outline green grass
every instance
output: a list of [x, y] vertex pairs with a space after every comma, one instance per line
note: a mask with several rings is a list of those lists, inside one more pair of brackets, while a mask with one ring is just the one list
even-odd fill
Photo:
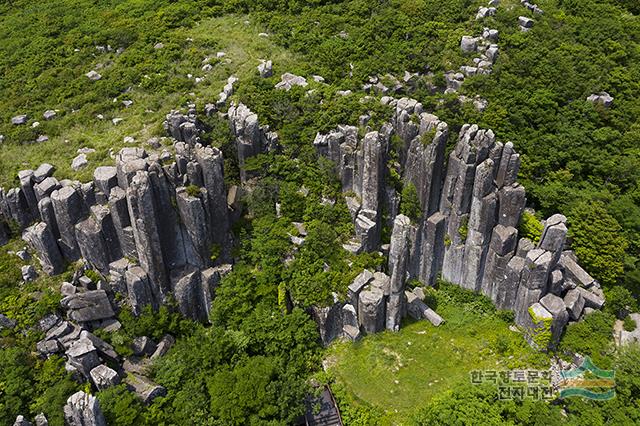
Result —
[[477, 369], [492, 369], [499, 370], [530, 367], [548, 368], [548, 356], [533, 351], [524, 341], [520, 333], [510, 331], [507, 324], [491, 314], [479, 315], [461, 308], [446, 306], [439, 310], [446, 322], [438, 328], [425, 321], [414, 322], [404, 325], [398, 333], [385, 332], [369, 336], [355, 343], [336, 343], [328, 349], [326, 358], [330, 365], [329, 371], [339, 383], [359, 401], [385, 412], [387, 417], [382, 423], [397, 424], [438, 394], [446, 391], [461, 382], [469, 383], [470, 371]]
[[[186, 79], [187, 73], [197, 77], [207, 76], [200, 84], [192, 84], [185, 90], [168, 93], [158, 93], [138, 85], [133, 85], [131, 91], [118, 97], [108, 111], [101, 108], [96, 112], [93, 105], [79, 105], [78, 111], [73, 112], [61, 105], [47, 105], [52, 109], [61, 109], [56, 119], [48, 122], [35, 115], [30, 121], [39, 120], [42, 134], [49, 134], [50, 141], [39, 144], [24, 144], [9, 140], [0, 146], [0, 186], [9, 187], [16, 185], [18, 170], [33, 168], [44, 162], [52, 163], [57, 169], [55, 176], [59, 179], [75, 179], [85, 182], [92, 178], [93, 170], [100, 165], [112, 165], [114, 160], [110, 156], [110, 152], [115, 153], [125, 146], [124, 139], [128, 135], [135, 138], [135, 146], [139, 146], [151, 137], [165, 135], [162, 125], [165, 115], [171, 110], [194, 102], [201, 111], [204, 104], [216, 101], [228, 77], [233, 74], [240, 78], [236, 85], [242, 84], [243, 79], [257, 72], [256, 68], [261, 59], [271, 59], [274, 63], [274, 75], [280, 75], [301, 62], [283, 48], [277, 46], [267, 37], [258, 36], [264, 29], [244, 16], [227, 15], [222, 17], [205, 19], [191, 28], [174, 29], [166, 35], [167, 40], [186, 43], [175, 62], [163, 56], [156, 61], [163, 60], [162, 69], [168, 69], [166, 79], [179, 81]], [[76, 172], [71, 169], [71, 162], [81, 147], [94, 148], [96, 152], [88, 155], [89, 164], [86, 168]], [[114, 63], [105, 71], [101, 71], [103, 78], [98, 83], [102, 84], [127, 66], [113, 57]], [[206, 74], [201, 70], [203, 58], [212, 55], [213, 70]], [[216, 62], [215, 57], [217, 51], [224, 51], [227, 56]], [[133, 100], [133, 104], [127, 109], [120, 102], [126, 99]], [[116, 117], [124, 119], [115, 126], [110, 120]], [[103, 113], [104, 120], [96, 118], [97, 113]], [[91, 64], [87, 63], [85, 68], [91, 69]]]

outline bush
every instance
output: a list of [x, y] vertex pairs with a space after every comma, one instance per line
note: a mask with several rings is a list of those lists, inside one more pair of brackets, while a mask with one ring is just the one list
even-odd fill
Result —
[[606, 286], [611, 286], [617, 283], [624, 273], [624, 266], [625, 252], [628, 246], [628, 242], [625, 237], [619, 224], [607, 211], [603, 203], [597, 202], [582, 202], [572, 209], [570, 216], [570, 224], [569, 231], [573, 241], [573, 248], [583, 267], [601, 283]]
[[498, 310], [496, 313], [497, 317], [506, 323], [510, 324], [514, 322], [515, 318], [515, 314], [513, 311], [507, 310]]
[[422, 215], [422, 211], [421, 209], [416, 187], [413, 183], [406, 183], [403, 188], [401, 194], [400, 213], [407, 216], [413, 221], [417, 221]]
[[630, 332], [634, 331], [638, 326], [639, 325], [635, 323], [637, 322], [630, 316], [628, 316], [624, 319], [623, 326], [624, 330]]
[[633, 312], [637, 310], [637, 302], [629, 290], [619, 285], [605, 291], [606, 301], [605, 307], [606, 311], [611, 313], [619, 319], [626, 317], [629, 312]]
[[534, 244], [538, 242], [541, 237], [543, 229], [542, 223], [533, 214], [528, 211], [524, 211], [520, 219], [519, 228], [519, 235], [523, 238], [527, 238], [533, 242]]
[[609, 355], [614, 351], [613, 344], [612, 329], [616, 318], [611, 314], [606, 312], [596, 311], [586, 316], [582, 321], [570, 324], [566, 329], [565, 333], [559, 344], [559, 352], [565, 354], [571, 354], [576, 353], [586, 356], [590, 356], [596, 365], [602, 368], [608, 368], [611, 364], [611, 359]]

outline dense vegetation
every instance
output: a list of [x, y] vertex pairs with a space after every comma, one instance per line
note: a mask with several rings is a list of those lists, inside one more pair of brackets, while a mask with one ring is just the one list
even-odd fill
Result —
[[[615, 350], [610, 334], [614, 320], [637, 308], [640, 286], [640, 24], [636, 0], [538, 0], [545, 13], [530, 32], [520, 32], [514, 22], [526, 11], [514, 0], [503, 0], [496, 16], [483, 23], [472, 20], [481, 1], [440, 0], [208, 0], [188, 1], [114, 0], [93, 2], [88, 0], [16, 1], [0, 3], [0, 133], [7, 138], [0, 146], [0, 184], [14, 185], [17, 170], [47, 161], [57, 165], [58, 176], [89, 179], [90, 168], [74, 174], [68, 165], [79, 147], [95, 148], [91, 165], [110, 163], [109, 150], [123, 146], [123, 136], [135, 135], [137, 142], [163, 134], [160, 124], [168, 110], [194, 101], [198, 107], [214, 99], [231, 72], [242, 77], [236, 96], [279, 133], [284, 151], [255, 158], [248, 166], [259, 176], [246, 203], [248, 216], [237, 227], [239, 262], [217, 291], [212, 328], [184, 320], [168, 309], [134, 318], [126, 311], [120, 314], [123, 331], [105, 337], [124, 355], [133, 336], [144, 334], [157, 338], [168, 331], [179, 338], [175, 348], [153, 368], [153, 378], [168, 389], [168, 396], [145, 408], [123, 385], [98, 394], [110, 425], [169, 424], [287, 424], [302, 413], [304, 397], [323, 357], [315, 327], [303, 308], [344, 295], [346, 286], [361, 269], [381, 264], [378, 255], [349, 256], [341, 247], [354, 230], [329, 163], [317, 159], [311, 143], [316, 133], [345, 123], [356, 124], [360, 115], [370, 112], [374, 129], [390, 116], [375, 98], [362, 102], [359, 96], [337, 96], [335, 90], [359, 90], [372, 74], [426, 73], [409, 93], [450, 124], [454, 134], [467, 121], [494, 129], [500, 141], [513, 140], [523, 159], [521, 178], [538, 219], [560, 211], [569, 217], [574, 248], [584, 266], [606, 287], [607, 310], [569, 327], [560, 348], [562, 356], [576, 351], [591, 356], [601, 368], [617, 368], [617, 399], [603, 403], [568, 400], [559, 405], [528, 401], [499, 401], [494, 388], [464, 386], [453, 379], [426, 392], [423, 402], [410, 398], [413, 410], [402, 421], [420, 424], [473, 424], [480, 417], [488, 424], [628, 424], [640, 422], [639, 349]], [[0, 331], [0, 420], [10, 422], [19, 414], [47, 413], [51, 425], [62, 425], [61, 405], [79, 386], [66, 374], [60, 357], [43, 361], [33, 356], [37, 318], [58, 308], [57, 281], [44, 278], [19, 288], [19, 264], [5, 250], [21, 248], [16, 240], [0, 252], [0, 312], [19, 322], [15, 330]], [[511, 356], [540, 364], [508, 329], [509, 315], [493, 311], [486, 301], [444, 285], [429, 295], [431, 303], [448, 314], [446, 327], [411, 340], [429, 343], [436, 336], [505, 363]], [[468, 78], [461, 92], [470, 97], [480, 93], [490, 104], [483, 114], [452, 96], [434, 92], [443, 86], [443, 73], [469, 61], [459, 51], [460, 36], [480, 33], [484, 24], [499, 29], [501, 52], [492, 75]], [[388, 413], [339, 381], [334, 385], [348, 424], [374, 424]], [[283, 92], [272, 88], [284, 71], [324, 76], [328, 84]], [[224, 123], [213, 118], [207, 138], [225, 150], [227, 178], [233, 183], [237, 169]], [[367, 363], [367, 349], [405, 344], [402, 334], [376, 336], [344, 357]], [[188, 74], [199, 75], [203, 59], [225, 49], [231, 62], [211, 58], [215, 70], [199, 85]], [[402, 211], [415, 219], [420, 214], [414, 187], [405, 186], [402, 191]], [[588, 95], [605, 89], [616, 98], [610, 111], [585, 101]], [[274, 60], [275, 77], [261, 80], [255, 73], [256, 60], [267, 56]], [[542, 229], [534, 216], [525, 215], [519, 231], [534, 240]], [[300, 249], [291, 243], [292, 221], [305, 223], [308, 236]], [[474, 356], [460, 361], [458, 374], [481, 364]], [[9, 118], [22, 113], [30, 116], [29, 126], [12, 126]], [[94, 83], [83, 75], [94, 68], [104, 76]], [[55, 121], [41, 119], [46, 109], [59, 110]], [[44, 145], [31, 143], [41, 133], [51, 137]], [[118, 116], [126, 119], [116, 127], [110, 120]], [[256, 36], [261, 30], [271, 33], [267, 40]], [[121, 103], [130, 98], [135, 103], [127, 109]], [[281, 217], [276, 217], [275, 202], [279, 202]], [[367, 380], [365, 363], [360, 379]]]

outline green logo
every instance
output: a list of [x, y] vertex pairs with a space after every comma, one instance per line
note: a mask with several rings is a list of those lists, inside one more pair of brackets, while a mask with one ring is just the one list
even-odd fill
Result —
[[602, 370], [595, 366], [589, 357], [585, 357], [580, 367], [570, 370], [561, 372], [561, 380], [559, 384], [560, 390], [560, 397], [564, 398], [576, 396], [594, 400], [608, 400], [615, 397], [615, 370]]

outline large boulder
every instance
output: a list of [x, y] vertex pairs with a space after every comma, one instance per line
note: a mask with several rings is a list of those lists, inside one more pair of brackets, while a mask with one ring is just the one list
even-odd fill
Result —
[[478, 46], [478, 42], [477, 38], [470, 36], [463, 36], [461, 40], [460, 46], [461, 50], [465, 53], [471, 53], [476, 51]]
[[15, 423], [14, 421], [13, 426], [32, 426], [32, 423], [30, 422], [21, 415], [18, 415], [16, 418]]
[[92, 381], [98, 390], [102, 390], [112, 386], [116, 385], [120, 382], [120, 378], [117, 372], [109, 367], [103, 364], [101, 364], [94, 368], [90, 372], [90, 376]]
[[571, 320], [576, 321], [581, 317], [582, 312], [585, 305], [585, 301], [580, 290], [576, 289], [570, 289], [564, 297], [564, 303], [569, 314]]
[[67, 426], [107, 426], [106, 422], [98, 401], [94, 396], [89, 395], [82, 391], [79, 391], [68, 398], [66, 405], [64, 407], [64, 412], [65, 422]]
[[135, 374], [129, 374], [125, 380], [130, 387], [146, 405], [150, 404], [155, 398], [165, 396], [167, 392], [165, 388], [152, 382], [148, 379], [146, 377]]
[[67, 356], [69, 364], [79, 372], [83, 374], [85, 378], [90, 378], [90, 371], [96, 367], [101, 363], [97, 350], [91, 341], [87, 339], [79, 339], [73, 343], [69, 349], [65, 353]]
[[86, 322], [106, 319], [115, 316], [115, 313], [105, 290], [93, 290], [75, 294], [62, 299], [61, 304], [65, 309], [69, 310], [69, 318], [78, 322]]

